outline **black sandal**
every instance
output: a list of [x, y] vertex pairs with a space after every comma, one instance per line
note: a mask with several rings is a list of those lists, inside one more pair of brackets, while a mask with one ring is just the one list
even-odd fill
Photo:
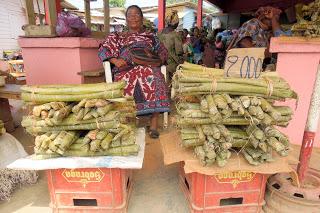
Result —
[[149, 132], [149, 136], [154, 139], [155, 139], [159, 138], [159, 134], [160, 135], [158, 131], [156, 130], [150, 130]]

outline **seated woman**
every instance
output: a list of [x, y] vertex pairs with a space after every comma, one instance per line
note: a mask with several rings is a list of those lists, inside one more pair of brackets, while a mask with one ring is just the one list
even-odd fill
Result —
[[158, 125], [158, 121], [159, 113], [164, 112], [168, 112], [170, 105], [167, 94], [167, 89], [164, 77], [159, 66], [145, 65], [149, 63], [138, 63], [133, 61], [132, 53], [130, 52], [131, 48], [141, 48], [156, 52], [164, 63], [167, 58], [167, 51], [163, 44], [159, 42], [157, 38], [153, 33], [145, 31], [143, 25], [143, 14], [140, 8], [135, 5], [131, 5], [126, 12], [126, 19], [128, 28], [128, 32], [118, 33], [111, 33], [100, 46], [99, 52], [99, 56], [102, 61], [108, 60], [116, 66], [112, 70], [115, 81], [125, 80], [127, 84], [125, 90], [125, 95], [132, 96], [134, 97], [136, 103], [137, 115], [152, 114], [151, 121], [150, 131], [149, 133], [152, 138], [159, 138]]

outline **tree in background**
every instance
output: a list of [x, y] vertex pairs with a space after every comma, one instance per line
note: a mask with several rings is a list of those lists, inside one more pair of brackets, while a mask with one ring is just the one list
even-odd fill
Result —
[[181, 2], [190, 2], [197, 3], [197, 0], [167, 0], [166, 3], [167, 5]]
[[124, 7], [125, 3], [125, 0], [109, 0], [109, 3], [110, 7]]

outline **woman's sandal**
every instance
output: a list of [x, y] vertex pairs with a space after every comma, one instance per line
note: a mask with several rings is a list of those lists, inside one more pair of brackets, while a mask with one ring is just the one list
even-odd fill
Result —
[[160, 135], [158, 131], [156, 130], [151, 130], [150, 128], [149, 132], [149, 136], [154, 139], [155, 139], [159, 138], [159, 134]]

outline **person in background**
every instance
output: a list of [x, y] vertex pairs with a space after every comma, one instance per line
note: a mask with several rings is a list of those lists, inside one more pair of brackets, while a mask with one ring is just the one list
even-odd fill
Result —
[[165, 46], [168, 51], [167, 69], [168, 77], [168, 83], [170, 84], [172, 78], [178, 64], [183, 63], [183, 56], [182, 39], [178, 32], [175, 31], [178, 26], [179, 22], [179, 19], [177, 11], [173, 10], [166, 16], [165, 21], [167, 26], [158, 34], [160, 40]]
[[[260, 47], [264, 47], [269, 48], [269, 41], [271, 37], [273, 32], [275, 33], [279, 31], [279, 17], [281, 13], [281, 10], [268, 6], [259, 8], [255, 14], [255, 18], [252, 19], [244, 23], [239, 30], [237, 39], [235, 40], [234, 47], [241, 48]], [[265, 54], [268, 55], [268, 50]]]
[[272, 55], [269, 51], [270, 38], [273, 36], [278, 36], [286, 33], [281, 30], [279, 22], [279, 18], [282, 11], [279, 9], [268, 6], [259, 8], [255, 14], [255, 18], [252, 19], [244, 23], [241, 27], [238, 32], [237, 38], [234, 39], [235, 41], [233, 45], [234, 48], [245, 48], [258, 47], [262, 47], [266, 48], [265, 57], [262, 68], [266, 68], [270, 64], [276, 63], [272, 57]]
[[203, 59], [203, 65], [207, 67], [214, 68], [215, 66], [215, 51], [214, 38], [212, 37], [208, 37], [207, 41], [204, 48]]
[[193, 60], [195, 64], [199, 64], [198, 63], [202, 58], [202, 53], [201, 51], [202, 47], [202, 43], [200, 35], [200, 31], [196, 26], [193, 30], [193, 34], [190, 38], [193, 49], [194, 55]]
[[222, 68], [223, 66], [224, 61], [225, 57], [225, 46], [222, 40], [222, 36], [217, 36], [215, 43], [215, 68]]
[[184, 61], [186, 61], [190, 63], [193, 63], [193, 50], [190, 40], [190, 38], [188, 38], [189, 33], [187, 29], [183, 29], [182, 34], [183, 50], [184, 54], [183, 55], [184, 57]]
[[128, 32], [119, 33], [115, 32], [108, 35], [105, 40], [100, 46], [99, 51], [99, 56], [102, 61], [110, 61], [114, 66], [112, 72], [115, 81], [120, 81], [122, 80], [126, 82], [126, 86], [124, 91], [125, 95], [134, 97], [136, 103], [137, 115], [142, 115], [151, 114], [151, 122], [149, 134], [151, 138], [159, 138], [158, 125], [158, 121], [159, 113], [170, 111], [170, 104], [167, 93], [167, 88], [163, 74], [162, 74], [159, 66], [145, 65], [149, 63], [135, 62], [131, 51], [130, 53], [131, 48], [141, 48], [156, 52], [163, 63], [167, 60], [167, 51], [164, 46], [152, 32], [146, 32], [143, 26], [143, 14], [140, 8], [135, 5], [131, 5], [126, 11], [126, 20], [128, 28]]

